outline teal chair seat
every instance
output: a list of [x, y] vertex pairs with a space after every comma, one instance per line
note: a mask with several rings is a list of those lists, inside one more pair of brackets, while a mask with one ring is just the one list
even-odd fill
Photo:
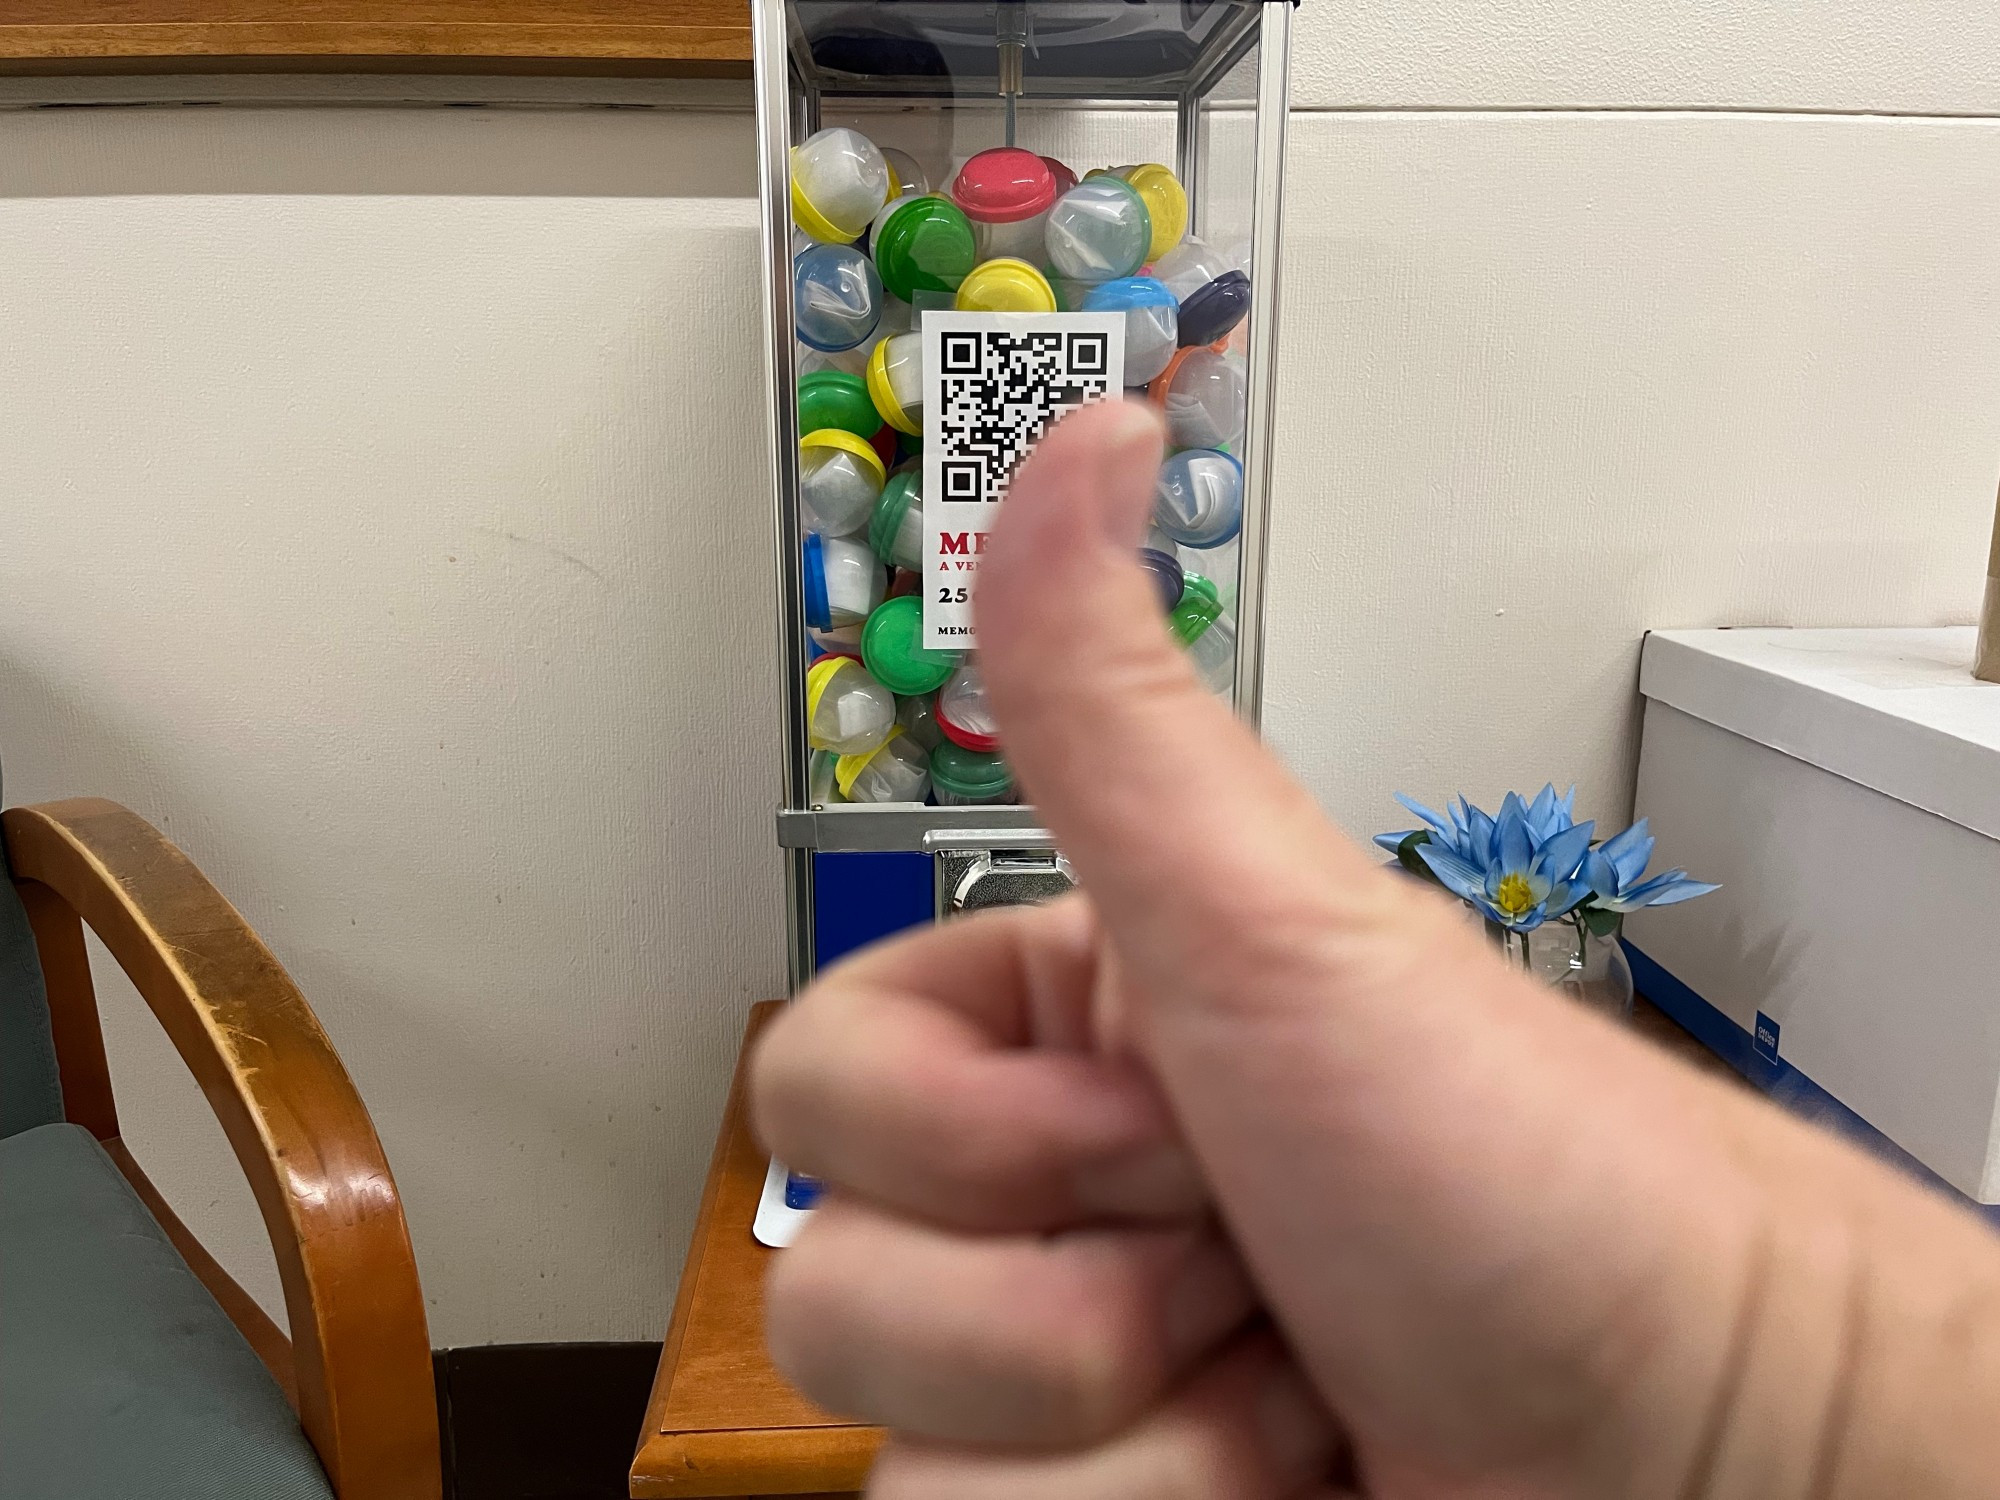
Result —
[[0, 1496], [59, 1500], [203, 1500], [255, 1496], [265, 1500], [331, 1500], [332, 1490], [284, 1395], [246, 1340], [181, 1258], [114, 1163], [86, 1130], [59, 1122], [0, 1139]]

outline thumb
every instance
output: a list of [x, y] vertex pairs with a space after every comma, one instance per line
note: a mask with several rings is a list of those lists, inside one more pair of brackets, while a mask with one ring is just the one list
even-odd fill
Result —
[[[1633, 1245], [1682, 1246], [1684, 1265], [1713, 1268], [1747, 1232], [1746, 1194], [1713, 1143], [1660, 1124], [1713, 1114], [1685, 1093], [1700, 1086], [1635, 1041], [1508, 972], [1449, 903], [1381, 869], [1329, 824], [1307, 793], [1196, 676], [1162, 624], [1151, 585], [1134, 555], [1162, 455], [1158, 422], [1140, 406], [1107, 402], [1062, 420], [1017, 473], [981, 567], [976, 607], [987, 684], [1011, 760], [1081, 877], [1129, 983], [1134, 1043], [1157, 1078], [1255, 1278], [1309, 1371], [1355, 1431], [1477, 1462], [1487, 1444], [1597, 1399], [1588, 1351], [1632, 1282], [1591, 1277], [1630, 1260]], [[1729, 1321], [1709, 1273], [1655, 1279], [1696, 1330]]]
[[1202, 958], [1218, 928], [1235, 929], [1233, 904], [1258, 901], [1246, 876], [1333, 862], [1359, 876], [1367, 862], [1327, 825], [1312, 800], [1222, 702], [1206, 690], [1162, 620], [1155, 587], [1134, 556], [1151, 511], [1162, 451], [1161, 425], [1147, 406], [1117, 400], [1089, 406], [1059, 421], [1017, 473], [982, 562], [975, 602], [984, 673], [1010, 761], [1045, 820], [1085, 878], [1107, 922], [1174, 972]]
[[[1392, 993], [1398, 1027], [1465, 1024], [1455, 981], [1509, 982], [1459, 920], [1401, 879], [1392, 879], [1327, 821], [1308, 793], [1219, 698], [1207, 691], [1162, 620], [1154, 584], [1134, 554], [1151, 508], [1162, 451], [1161, 425], [1147, 406], [1123, 400], [1090, 405], [1058, 422], [1017, 473], [990, 538], [975, 597], [985, 678], [1011, 763], [1081, 877], [1124, 966], [1150, 1002], [1146, 1019], [1156, 1034], [1219, 1007], [1245, 1018], [1268, 1011], [1298, 982], [1314, 992], [1336, 969], [1344, 997]], [[1217, 1073], [1187, 1080], [1182, 1108], [1197, 1111]], [[1266, 968], [1302, 969], [1284, 984], [1257, 982]], [[1315, 1021], [1329, 1016], [1323, 998], [1307, 1001]]]

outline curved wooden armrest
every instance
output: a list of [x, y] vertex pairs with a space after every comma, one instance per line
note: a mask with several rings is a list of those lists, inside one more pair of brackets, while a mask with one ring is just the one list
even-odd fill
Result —
[[368, 1112], [304, 997], [241, 916], [176, 847], [140, 817], [108, 800], [78, 799], [7, 810], [0, 819], [14, 876], [43, 886], [93, 929], [148, 1003], [208, 1098], [256, 1195], [276, 1255], [291, 1329], [299, 1416], [341, 1500], [436, 1500], [441, 1488], [435, 1397], [422, 1297], [399, 1197]]

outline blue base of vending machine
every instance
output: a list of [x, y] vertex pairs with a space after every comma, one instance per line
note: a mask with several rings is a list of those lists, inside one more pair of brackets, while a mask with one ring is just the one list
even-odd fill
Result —
[[897, 932], [935, 920], [934, 870], [931, 855], [917, 852], [840, 852], [813, 854], [814, 966], [822, 970], [848, 953]]
[[[905, 929], [931, 923], [935, 917], [935, 871], [930, 855], [911, 852], [815, 852], [812, 857], [812, 900], [815, 969], [823, 969], [854, 950]], [[790, 1171], [776, 1159], [770, 1162], [752, 1230], [758, 1242], [778, 1249], [788, 1246], [812, 1210], [821, 1190], [817, 1180]]]

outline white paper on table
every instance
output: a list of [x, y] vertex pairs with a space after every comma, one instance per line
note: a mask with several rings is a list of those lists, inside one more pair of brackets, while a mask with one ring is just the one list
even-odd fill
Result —
[[773, 1158], [769, 1164], [752, 1228], [754, 1239], [770, 1248], [785, 1248], [792, 1244], [812, 1212], [812, 1208], [792, 1208], [786, 1201], [787, 1185], [790, 1174], [782, 1162]]

